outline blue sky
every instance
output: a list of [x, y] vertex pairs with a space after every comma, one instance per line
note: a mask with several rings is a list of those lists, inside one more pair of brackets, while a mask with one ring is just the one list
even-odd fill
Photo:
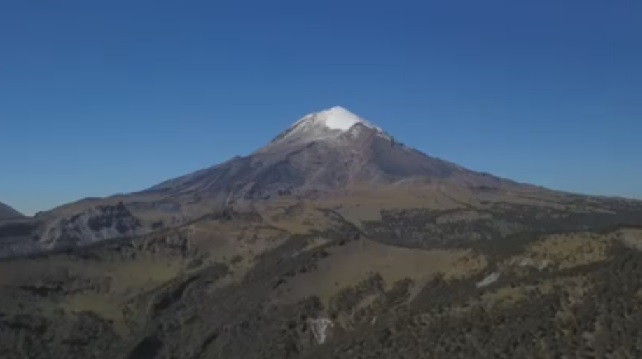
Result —
[[100, 196], [143, 189], [158, 182], [253, 151], [305, 114], [340, 104], [381, 127], [406, 144], [473, 169], [559, 189], [596, 194], [642, 197], [642, 2], [635, 0], [611, 1], [583, 0], [497, 1], [493, 0], [413, 1], [296, 1], [4, 0], [0, 8], [0, 200], [28, 214], [87, 196]]

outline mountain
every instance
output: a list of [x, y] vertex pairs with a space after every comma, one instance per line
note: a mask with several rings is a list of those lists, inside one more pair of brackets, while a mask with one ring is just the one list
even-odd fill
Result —
[[23, 217], [23, 215], [19, 212], [7, 205], [2, 203], [0, 203], [0, 220], [13, 219]]
[[[41, 213], [27, 223], [22, 223], [20, 231], [0, 229], [0, 257], [4, 257], [93, 244], [107, 240], [137, 236], [163, 229], [178, 227], [213, 212], [258, 212], [276, 222], [295, 207], [319, 208], [340, 207], [339, 212], [364, 227], [390, 211], [411, 210], [463, 212], [470, 209], [499, 213], [496, 208], [502, 204], [520, 205], [521, 211], [532, 211], [542, 207], [549, 211], [565, 207], [574, 213], [591, 212], [604, 213], [621, 211], [620, 201], [605, 201], [597, 198], [558, 192], [467, 169], [450, 162], [430, 156], [396, 141], [385, 131], [341, 107], [334, 108], [306, 115], [265, 145], [246, 156], [233, 158], [223, 163], [163, 182], [143, 191], [104, 198], [93, 198], [65, 205], [48, 212]], [[488, 230], [487, 237], [496, 231], [513, 231], [522, 224], [510, 223], [505, 228]], [[452, 241], [469, 235], [465, 233], [443, 235], [442, 241]], [[306, 215], [315, 217], [314, 211], [305, 210]], [[290, 219], [278, 225], [292, 226]], [[490, 227], [483, 219], [478, 219], [482, 226]], [[306, 224], [298, 223], [294, 226], [312, 228]], [[398, 241], [407, 242], [409, 238], [402, 238]], [[317, 219], [307, 218], [306, 223]], [[617, 202], [618, 208], [610, 208]]]
[[170, 197], [195, 196], [216, 198], [216, 204], [228, 206], [249, 201], [267, 199], [285, 194], [304, 197], [313, 193], [360, 187], [385, 186], [422, 183], [437, 183], [442, 182], [469, 188], [516, 188], [518, 184], [505, 180], [468, 170], [449, 162], [429, 156], [395, 141], [392, 136], [342, 107], [335, 107], [330, 109], [305, 116], [275, 138], [268, 144], [246, 157], [238, 157], [219, 165], [156, 185], [143, 193], [155, 193]]
[[80, 200], [30, 218], [0, 222], [0, 273], [12, 273], [0, 278], [0, 351], [9, 358], [310, 358], [476, 358], [641, 357], [642, 279], [642, 201], [565, 193], [485, 174], [424, 154], [398, 142], [383, 130], [339, 107], [305, 116], [264, 146], [251, 153], [135, 193]]

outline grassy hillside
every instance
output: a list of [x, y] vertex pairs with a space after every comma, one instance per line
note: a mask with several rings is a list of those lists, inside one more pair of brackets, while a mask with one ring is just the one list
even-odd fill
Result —
[[254, 213], [207, 216], [181, 227], [139, 237], [107, 242], [83, 248], [0, 262], [0, 348], [4, 358], [394, 358], [538, 358], [561, 357], [573, 353], [574, 357], [639, 357], [641, 344], [642, 283], [637, 273], [642, 265], [642, 230], [635, 225], [635, 207], [607, 213], [587, 211], [561, 218], [556, 210], [489, 205], [488, 210], [446, 209], [438, 213], [419, 208], [383, 209], [378, 216], [359, 221], [360, 207], [321, 207], [308, 203], [284, 203]]

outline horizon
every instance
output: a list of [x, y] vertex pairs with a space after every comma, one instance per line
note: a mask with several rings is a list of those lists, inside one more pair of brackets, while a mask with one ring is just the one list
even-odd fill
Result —
[[552, 189], [592, 195], [642, 199], [642, 150], [638, 137], [642, 130], [642, 50], [635, 44], [642, 33], [642, 4], [607, 4], [597, 1], [560, 4], [551, 0], [530, 4], [516, 4], [507, 0], [480, 3], [369, 2], [367, 6], [332, 1], [305, 5], [297, 2], [246, 5], [197, 1], [188, 5], [167, 1], [91, 3], [73, 0], [63, 4], [25, 1], [0, 3], [0, 41], [6, 53], [0, 58], [0, 99], [0, 151], [4, 168], [0, 181], [0, 201], [28, 215], [87, 197], [100, 197], [143, 190], [165, 180], [208, 167], [259, 148], [304, 115], [339, 105], [394, 136], [398, 141], [427, 154], [478, 171]]

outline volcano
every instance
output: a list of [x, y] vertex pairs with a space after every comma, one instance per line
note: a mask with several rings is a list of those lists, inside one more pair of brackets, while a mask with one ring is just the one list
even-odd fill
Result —
[[[527, 218], [539, 211], [567, 211], [554, 214], [561, 219], [572, 213], [619, 213], [628, 209], [626, 200], [592, 197], [560, 192], [475, 171], [421, 152], [397, 141], [384, 130], [342, 107], [332, 108], [304, 116], [264, 146], [243, 157], [239, 156], [217, 165], [166, 181], [136, 193], [89, 199], [65, 205], [21, 223], [21, 238], [16, 240], [15, 231], [0, 231], [0, 256], [59, 248], [80, 246], [118, 238], [134, 237], [159, 230], [178, 227], [212, 213], [252, 213], [268, 218], [274, 223], [293, 220], [292, 212], [330, 209], [360, 225], [380, 219], [391, 211], [410, 210], [432, 211], [436, 217], [440, 213], [449, 213], [470, 228], [453, 232], [430, 237], [432, 232], [421, 231], [394, 235], [385, 230], [385, 241], [428, 245], [436, 240], [441, 242], [466, 241], [481, 235], [470, 226], [486, 227], [483, 237], [487, 239], [522, 228], [524, 221], [506, 217], [520, 212]], [[320, 222], [313, 216], [298, 223]], [[518, 205], [523, 207], [511, 210], [505, 208]], [[494, 223], [492, 217], [501, 214]]]
[[245, 157], [238, 157], [219, 165], [161, 183], [144, 192], [148, 194], [154, 193], [170, 197], [195, 196], [215, 198], [218, 206], [226, 206], [271, 198], [280, 195], [296, 195], [304, 198], [311, 194], [351, 188], [374, 188], [414, 184], [443, 183], [469, 189], [501, 189], [532, 188], [505, 179], [469, 170], [450, 162], [432, 157], [396, 141], [386, 132], [342, 107], [334, 107], [327, 110], [307, 115], [277, 136], [268, 144]]

